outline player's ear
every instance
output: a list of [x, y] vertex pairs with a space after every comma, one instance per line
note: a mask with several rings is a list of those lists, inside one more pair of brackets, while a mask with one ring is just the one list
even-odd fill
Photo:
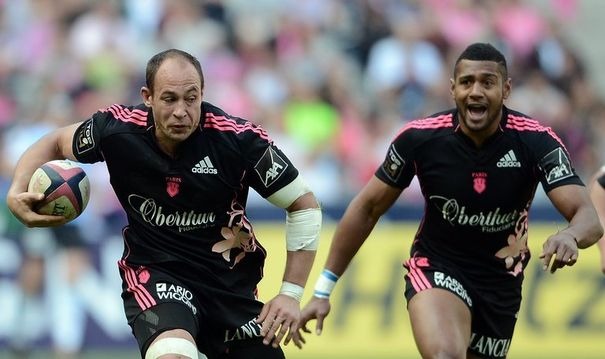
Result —
[[503, 99], [506, 100], [509, 96], [511, 92], [512, 86], [512, 80], [511, 78], [507, 78], [504, 84], [503, 91]]
[[144, 103], [147, 107], [151, 107], [151, 101], [152, 97], [150, 89], [144, 86], [143, 86], [140, 91], [141, 96]]

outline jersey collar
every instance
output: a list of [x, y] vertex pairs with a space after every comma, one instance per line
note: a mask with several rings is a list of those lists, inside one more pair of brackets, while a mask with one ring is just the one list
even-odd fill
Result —
[[[499, 124], [498, 128], [495, 133], [488, 137], [483, 144], [484, 146], [492, 142], [497, 138], [504, 133], [504, 129], [506, 125], [508, 119], [509, 109], [503, 105], [502, 113], [502, 117]], [[458, 113], [459, 112], [456, 107], [453, 111], [453, 116], [454, 132], [466, 141], [473, 146], [475, 146], [473, 141], [462, 131], [459, 120]]]

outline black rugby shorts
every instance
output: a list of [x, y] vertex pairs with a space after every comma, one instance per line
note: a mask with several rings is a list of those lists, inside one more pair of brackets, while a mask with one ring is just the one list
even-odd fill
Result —
[[263, 305], [253, 297], [245, 297], [240, 294], [217, 290], [204, 285], [201, 280], [192, 281], [178, 274], [184, 268], [177, 263], [161, 263], [150, 266], [133, 265], [121, 260], [119, 264], [123, 290], [122, 295], [126, 317], [143, 355], [152, 341], [162, 332], [173, 329], [183, 329], [192, 334], [200, 351], [211, 359], [236, 359], [240, 358], [279, 359], [285, 358], [282, 349], [264, 345], [260, 336], [260, 326], [255, 321]]
[[403, 263], [408, 272], [405, 276], [405, 297], [408, 302], [418, 292], [433, 288], [440, 288], [451, 292], [459, 297], [470, 309], [472, 318], [469, 351], [482, 358], [505, 358], [510, 346], [516, 322], [521, 300], [521, 288], [515, 289], [502, 289], [495, 286], [489, 290], [476, 288], [472, 282], [463, 275], [461, 270], [450, 264], [445, 265], [437, 260], [415, 256]]

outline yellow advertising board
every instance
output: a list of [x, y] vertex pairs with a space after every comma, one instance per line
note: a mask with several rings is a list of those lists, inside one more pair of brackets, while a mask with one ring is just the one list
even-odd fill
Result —
[[[291, 345], [284, 348], [288, 359], [333, 358], [362, 359], [419, 358], [409, 324], [403, 291], [403, 276], [405, 271], [401, 264], [407, 258], [412, 238], [416, 230], [416, 223], [384, 223], [380, 222], [338, 283], [331, 298], [332, 310], [324, 325], [324, 331], [319, 337], [314, 334], [306, 334], [307, 344], [303, 351]], [[531, 223], [529, 240], [533, 258], [526, 270], [521, 311], [508, 357], [513, 359], [566, 358], [590, 359], [605, 358], [605, 277], [600, 271], [598, 250], [594, 247], [581, 251], [578, 263], [573, 267], [557, 271], [554, 275], [541, 270], [538, 258], [543, 241], [558, 228], [555, 223]], [[255, 226], [256, 234], [269, 254], [265, 268], [265, 276], [259, 288], [261, 299], [267, 301], [279, 290], [285, 261], [285, 247], [282, 223], [274, 225], [262, 224]], [[304, 298], [303, 304], [310, 298], [315, 280], [323, 267], [335, 225], [325, 225], [318, 254]], [[314, 330], [315, 322], [310, 322], [310, 329]]]

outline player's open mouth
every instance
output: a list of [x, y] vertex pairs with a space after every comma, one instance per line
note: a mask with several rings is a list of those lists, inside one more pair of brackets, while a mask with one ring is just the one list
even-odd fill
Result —
[[467, 106], [467, 111], [469, 115], [469, 118], [473, 120], [477, 120], [482, 119], [487, 112], [487, 108], [485, 105], [473, 104]]

